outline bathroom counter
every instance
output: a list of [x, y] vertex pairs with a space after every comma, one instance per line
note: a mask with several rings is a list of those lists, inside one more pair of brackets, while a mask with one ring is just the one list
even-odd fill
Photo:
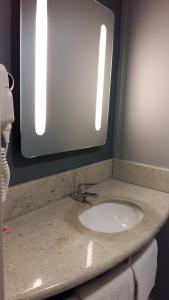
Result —
[[78, 215], [84, 208], [87, 204], [80, 203], [75, 201], [69, 197], [59, 200], [54, 203], [8, 222], [5, 225], [9, 227], [10, 233], [4, 235], [4, 246], [5, 296], [5, 300], [10, 300], [43, 299], [60, 293], [93, 278], [118, 264], [133, 254], [153, 238], [167, 219], [169, 214], [169, 194], [130, 184], [112, 179], [92, 188], [99, 193], [99, 202], [108, 199], [120, 198], [130, 200], [143, 208], [144, 212], [144, 217], [142, 221], [133, 228], [119, 233], [107, 234], [94, 232], [84, 228], [78, 221]]

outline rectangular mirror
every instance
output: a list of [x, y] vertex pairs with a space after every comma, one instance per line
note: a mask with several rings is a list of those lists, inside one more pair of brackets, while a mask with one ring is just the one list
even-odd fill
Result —
[[110, 10], [94, 0], [21, 0], [20, 64], [20, 93], [21, 109], [20, 114], [21, 144], [22, 154], [27, 158], [68, 151], [102, 145], [106, 142], [110, 91], [112, 58], [113, 46], [114, 20], [114, 15]]

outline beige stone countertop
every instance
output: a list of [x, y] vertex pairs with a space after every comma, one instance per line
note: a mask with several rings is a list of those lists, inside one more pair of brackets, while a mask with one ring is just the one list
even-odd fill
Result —
[[54, 203], [25, 215], [12, 220], [5, 224], [10, 228], [10, 233], [4, 235], [4, 260], [5, 282], [5, 300], [22, 300], [43, 299], [60, 293], [76, 286], [100, 274], [113, 267], [134, 253], [154, 237], [166, 220], [169, 214], [169, 194], [130, 184], [111, 179], [92, 188], [99, 193], [99, 201], [120, 198], [124, 200], [129, 200], [139, 205], [144, 211], [144, 217], [142, 221], [133, 228], [119, 233], [107, 234], [94, 232], [84, 228], [78, 221], [78, 215], [88, 205], [77, 202], [69, 197], [60, 200]]

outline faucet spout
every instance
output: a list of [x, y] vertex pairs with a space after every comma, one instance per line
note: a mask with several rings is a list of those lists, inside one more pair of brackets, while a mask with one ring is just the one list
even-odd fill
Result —
[[98, 194], [97, 193], [89, 192], [87, 190], [88, 188], [93, 186], [97, 184], [93, 183], [87, 183], [85, 184], [79, 184], [77, 189], [77, 193], [75, 193], [75, 198], [76, 200], [81, 202], [85, 202], [87, 197], [92, 197], [97, 198], [98, 196]]

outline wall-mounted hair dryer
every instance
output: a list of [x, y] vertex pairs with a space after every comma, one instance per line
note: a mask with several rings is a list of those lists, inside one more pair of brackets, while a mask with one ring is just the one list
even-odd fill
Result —
[[[13, 100], [12, 91], [14, 87], [14, 80], [12, 76], [7, 71], [5, 67], [1, 64], [0, 65], [0, 119], [1, 141], [1, 173], [1, 200], [4, 202], [6, 198], [6, 195], [9, 184], [10, 176], [10, 172], [6, 157], [7, 154], [10, 135], [11, 129], [11, 125], [14, 121], [14, 115]], [[12, 81], [12, 85], [13, 86], [9, 87], [9, 77], [11, 77]]]

